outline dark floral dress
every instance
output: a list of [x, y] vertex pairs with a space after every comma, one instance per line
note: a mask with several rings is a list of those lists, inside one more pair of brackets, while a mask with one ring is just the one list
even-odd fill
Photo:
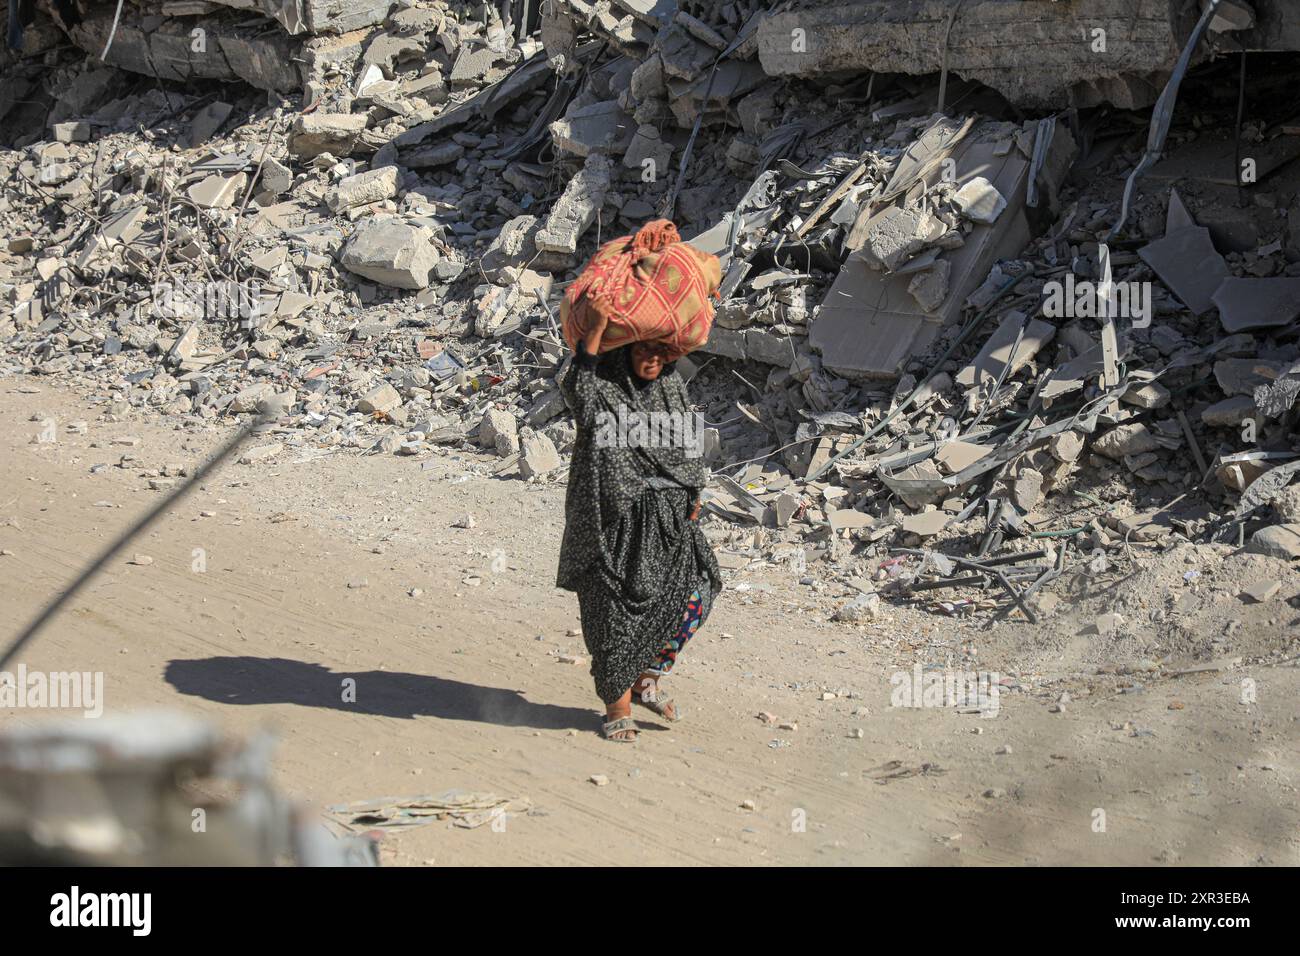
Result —
[[652, 667], [678, 630], [693, 595], [700, 595], [699, 623], [703, 623], [722, 584], [718, 564], [697, 522], [688, 517], [707, 479], [702, 457], [679, 445], [620, 447], [602, 438], [601, 426], [623, 413], [692, 415], [684, 381], [671, 365], [649, 383], [632, 374], [628, 347], [593, 358], [580, 349], [559, 384], [576, 421], [577, 433], [566, 494], [566, 516], [556, 586], [577, 592], [584, 640], [592, 661], [591, 670], [598, 695], [608, 705], [628, 691], [642, 672]]

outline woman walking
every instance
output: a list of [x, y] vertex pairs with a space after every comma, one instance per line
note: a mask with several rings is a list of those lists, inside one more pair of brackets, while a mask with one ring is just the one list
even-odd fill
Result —
[[[670, 722], [682, 714], [658, 684], [710, 611], [722, 583], [718, 565], [698, 523], [705, 472], [699, 444], [690, 442], [686, 423], [695, 424], [683, 379], [666, 359], [671, 352], [663, 344], [638, 342], [599, 353], [607, 322], [599, 319], [581, 341], [560, 387], [578, 426], [566, 497], [566, 518], [556, 586], [577, 592], [584, 640], [590, 655], [596, 690], [607, 710], [602, 735], [617, 742], [634, 742], [638, 727], [630, 715], [634, 701]], [[644, 423], [657, 419], [678, 423], [676, 441], [646, 441], [618, 432], [621, 423]]]

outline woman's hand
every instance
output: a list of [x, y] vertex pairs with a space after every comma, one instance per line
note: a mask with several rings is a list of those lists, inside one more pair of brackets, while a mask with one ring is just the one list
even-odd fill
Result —
[[608, 324], [608, 316], [600, 315], [593, 326], [583, 338], [583, 346], [587, 355], [592, 356], [598, 355], [602, 339]]
[[693, 508], [689, 516], [689, 520], [693, 522], [698, 521], [701, 512], [702, 502], [698, 500], [694, 503]]

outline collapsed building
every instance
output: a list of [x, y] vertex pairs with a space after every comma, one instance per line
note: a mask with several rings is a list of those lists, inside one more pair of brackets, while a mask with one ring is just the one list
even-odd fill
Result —
[[[919, 601], [976, 587], [1002, 596], [1000, 611], [1038, 620], [1042, 595], [1071, 562], [1090, 565], [1127, 541], [1227, 542], [1288, 560], [1300, 555], [1296, 396], [1300, 396], [1300, 118], [1282, 94], [1300, 74], [1300, 20], [1283, 0], [919, 0], [855, 3], [658, 0], [342, 3], [319, 0], [44, 1], [11, 5], [0, 113], [9, 147], [0, 153], [0, 330], [5, 374], [47, 375], [85, 388], [114, 416], [148, 408], [197, 429], [262, 409], [276, 418], [250, 463], [302, 445], [426, 457], [469, 446], [497, 455], [494, 473], [561, 480], [575, 432], [555, 382], [567, 359], [557, 328], [557, 298], [598, 243], [663, 215], [723, 263], [722, 297], [708, 346], [682, 363], [709, 425], [704, 448], [715, 474], [704, 499], [726, 568], [823, 563], [856, 589], [841, 618], [871, 618], [884, 595]], [[976, 596], [933, 603], [954, 615], [986, 603]]]

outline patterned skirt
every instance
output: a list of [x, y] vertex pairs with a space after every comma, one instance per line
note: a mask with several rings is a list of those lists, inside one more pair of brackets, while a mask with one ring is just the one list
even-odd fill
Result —
[[707, 617], [722, 583], [717, 563], [699, 526], [687, 517], [691, 503], [685, 490], [649, 490], [640, 497], [619, 524], [606, 532], [612, 568], [592, 568], [577, 589], [583, 636], [591, 661], [591, 671], [599, 697], [608, 705], [632, 688], [640, 673], [663, 666], [662, 652], [669, 648], [675, 658], [684, 614], [698, 627]]

